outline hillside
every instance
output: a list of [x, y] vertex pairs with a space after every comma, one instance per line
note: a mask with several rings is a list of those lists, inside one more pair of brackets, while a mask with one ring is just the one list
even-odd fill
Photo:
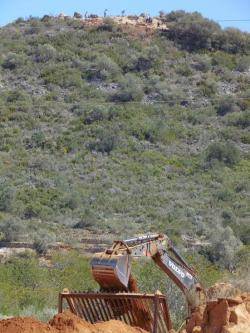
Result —
[[108, 18], [96, 24], [68, 17], [52, 17], [21, 19], [0, 29], [0, 217], [0, 227], [2, 240], [32, 242], [41, 253], [49, 243], [62, 242], [77, 246], [88, 233], [110, 239], [149, 232], [165, 232], [178, 244], [199, 244], [200, 253], [221, 266], [233, 270], [248, 251], [249, 239], [249, 182], [250, 168], [249, 157], [250, 137], [249, 133], [250, 113], [250, 35], [234, 29], [223, 30], [215, 23], [196, 13], [188, 14], [181, 11], [163, 15], [159, 19], [168, 29], [144, 29], [128, 24], [119, 24]]

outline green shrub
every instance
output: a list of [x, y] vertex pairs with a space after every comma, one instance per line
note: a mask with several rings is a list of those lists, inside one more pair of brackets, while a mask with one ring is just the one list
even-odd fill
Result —
[[17, 54], [13, 52], [9, 52], [5, 57], [2, 63], [2, 67], [5, 69], [14, 70], [21, 67], [25, 64], [26, 60], [25, 56], [21, 54]]
[[189, 51], [196, 51], [202, 49], [211, 49], [216, 43], [217, 36], [221, 33], [220, 25], [208, 19], [203, 18], [202, 15], [196, 12], [192, 13], [187, 13], [178, 11], [176, 12], [172, 12], [165, 17], [166, 21], [168, 21], [169, 17], [172, 22], [170, 28], [167, 32], [167, 36], [172, 40], [176, 41], [181, 47]]
[[105, 19], [104, 17], [103, 23], [97, 27], [97, 31], [103, 31], [112, 32], [116, 31], [118, 27], [117, 26], [112, 18], [106, 17]]
[[40, 62], [45, 63], [51, 61], [55, 59], [57, 55], [57, 51], [56, 50], [52, 45], [48, 44], [43, 44], [45, 45], [41, 45], [36, 48], [34, 56], [34, 60], [37, 62]]
[[224, 164], [229, 167], [234, 165], [238, 163], [240, 159], [240, 153], [236, 146], [230, 143], [221, 143], [217, 142], [209, 145], [205, 151], [205, 165], [209, 167], [212, 167], [216, 161]]
[[231, 200], [233, 196], [231, 191], [227, 189], [223, 189], [225, 190], [221, 190], [219, 191], [215, 194], [218, 201], [229, 201]]
[[249, 54], [250, 46], [250, 40], [249, 33], [242, 33], [241, 29], [233, 28], [226, 28], [222, 35], [221, 42], [221, 49], [225, 50], [227, 52], [235, 54], [238, 53], [242, 53]]
[[231, 212], [233, 211], [228, 210], [224, 210], [221, 215], [223, 219], [223, 223], [225, 226], [229, 224], [233, 224], [235, 221], [235, 217], [233, 213]]
[[49, 66], [42, 71], [41, 76], [43, 79], [46, 85], [50, 84], [54, 84], [58, 85], [63, 88], [77, 87], [78, 88], [82, 87], [83, 81], [82, 83], [81, 73], [75, 69], [62, 66], [63, 65], [56, 65], [54, 66]]
[[0, 222], [0, 230], [3, 235], [3, 240], [8, 241], [17, 241], [21, 235], [24, 229], [23, 223], [21, 220], [14, 217], [13, 218], [9, 218], [5, 219]]
[[240, 139], [242, 143], [246, 144], [250, 144], [250, 133], [245, 133], [241, 135]]
[[248, 111], [245, 111], [238, 113], [232, 117], [228, 119], [228, 123], [235, 126], [239, 127], [243, 129], [248, 128], [250, 125], [250, 111], [246, 110]]
[[236, 235], [241, 241], [244, 244], [249, 246], [250, 244], [250, 227], [248, 223], [241, 223], [234, 226], [234, 231]]
[[10, 211], [11, 209], [12, 202], [14, 197], [14, 189], [5, 182], [1, 182], [0, 185], [0, 211]]
[[220, 226], [213, 226], [210, 236], [210, 245], [207, 249], [203, 249], [203, 251], [206, 255], [210, 261], [216, 264], [220, 267], [224, 267], [230, 271], [232, 271], [236, 268], [237, 260], [237, 254], [240, 249], [242, 244], [235, 236], [231, 228], [228, 225], [225, 229]]
[[163, 101], [166, 101], [168, 105], [172, 106], [176, 105], [180, 105], [182, 102], [183, 100], [185, 103], [186, 99], [186, 96], [184, 90], [179, 87], [175, 85], [170, 85], [166, 82], [164, 81], [160, 81], [155, 84], [155, 88], [154, 89], [156, 93], [160, 98], [159, 99]]
[[29, 102], [30, 100], [30, 96], [24, 91], [20, 89], [21, 90], [12, 90], [7, 92], [7, 94], [6, 99], [7, 103], [16, 103], [16, 102], [20, 103], [25, 102]]
[[184, 63], [185, 64], [180, 64], [177, 66], [176, 67], [176, 73], [182, 76], [190, 76], [192, 75], [192, 71], [190, 66], [188, 64]]
[[111, 79], [115, 79], [120, 73], [120, 69], [118, 65], [110, 58], [104, 54], [99, 56], [95, 59], [95, 61], [89, 66], [91, 67], [87, 69], [87, 77], [90, 79], [95, 79], [95, 78], [104, 80]]
[[45, 147], [46, 139], [46, 138], [43, 132], [42, 131], [38, 131], [32, 134], [30, 142], [32, 148], [33, 147], [38, 147], [43, 148]]
[[249, 70], [250, 68], [250, 56], [244, 56], [240, 58], [237, 61], [237, 65], [236, 69], [241, 72], [244, 72]]
[[111, 100], [113, 101], [120, 102], [139, 101], [141, 100], [143, 96], [143, 92], [140, 80], [134, 75], [132, 74], [126, 74], [121, 82], [121, 87], [119, 92], [111, 96]]
[[33, 246], [36, 251], [39, 255], [45, 255], [51, 244], [55, 241], [55, 237], [48, 232], [41, 232], [43, 233], [36, 234], [35, 239], [33, 243]]
[[203, 96], [210, 97], [214, 95], [217, 91], [217, 84], [215, 80], [208, 78], [204, 80], [203, 80], [198, 83], [199, 88]]
[[76, 223], [74, 224], [73, 228], [75, 229], [79, 229], [96, 230], [97, 227], [98, 228], [97, 218], [95, 212], [92, 210], [88, 208], [86, 208], [79, 214], [80, 220]]
[[108, 128], [104, 128], [100, 127], [96, 129], [95, 134], [96, 140], [91, 141], [87, 144], [87, 148], [91, 151], [96, 151], [109, 154], [112, 150], [114, 150], [118, 143], [118, 138], [114, 130], [115, 129]]
[[211, 65], [211, 58], [207, 55], [206, 54], [204, 55], [197, 54], [194, 58], [195, 64], [194, 62], [193, 67], [197, 70], [201, 71], [205, 73], [209, 71], [210, 70], [212, 66]]
[[227, 114], [227, 113], [231, 113], [236, 112], [240, 110], [238, 104], [237, 106], [237, 102], [234, 98], [230, 97], [226, 97], [226, 98], [221, 99], [218, 104], [217, 109], [217, 114], [221, 116], [223, 116]]
[[248, 53], [250, 48], [249, 39], [250, 41], [249, 33], [242, 33], [239, 29], [229, 28], [222, 30], [218, 23], [207, 19], [197, 12], [191, 13], [187, 13], [183, 11], [175, 11], [164, 16], [163, 20], [168, 23], [170, 21], [171, 23], [168, 30], [164, 34], [183, 48], [189, 51], [206, 50], [223, 50], [227, 52], [235, 54], [238, 53]]
[[212, 56], [212, 65], [214, 66], [218, 66], [223, 68], [227, 68], [230, 70], [231, 70], [235, 69], [236, 64], [235, 61], [235, 56], [231, 55], [221, 51], [216, 51]]

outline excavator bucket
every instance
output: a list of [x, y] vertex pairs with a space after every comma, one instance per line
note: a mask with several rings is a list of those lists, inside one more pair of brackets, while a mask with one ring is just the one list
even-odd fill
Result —
[[127, 254], [116, 254], [98, 253], [94, 255], [94, 256], [91, 262], [92, 273], [95, 280], [100, 286], [102, 290], [111, 291], [128, 291], [128, 285], [129, 281], [131, 266], [131, 257]]

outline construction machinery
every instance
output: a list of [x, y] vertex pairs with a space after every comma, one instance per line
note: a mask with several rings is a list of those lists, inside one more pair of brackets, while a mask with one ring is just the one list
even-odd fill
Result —
[[195, 270], [187, 264], [187, 263], [178, 252], [169, 238], [163, 234], [154, 234], [123, 240], [114, 241], [112, 247], [100, 253], [96, 253], [91, 262], [92, 275], [100, 287], [100, 292], [90, 292], [86, 293], [65, 291], [59, 295], [59, 312], [63, 311], [63, 302], [65, 301], [72, 312], [92, 323], [114, 319], [121, 320], [132, 326], [137, 326], [153, 333], [163, 333], [170, 332], [172, 328], [167, 301], [167, 297], [159, 292], [152, 294], [145, 294], [139, 293], [136, 280], [131, 273], [132, 257], [150, 257], [163, 272], [180, 288], [186, 297], [189, 311], [189, 315], [194, 308], [201, 303], [205, 293], [197, 277]]
[[156, 264], [164, 271], [181, 290], [185, 294], [190, 311], [192, 311], [192, 307], [197, 306], [192, 303], [193, 296], [197, 295], [196, 298], [196, 303], [200, 301], [203, 289], [198, 280], [195, 270], [191, 267], [187, 263], [178, 252], [167, 235], [161, 234], [153, 234], [129, 239], [121, 241], [115, 241], [110, 249], [107, 249], [103, 252], [95, 254], [91, 262], [92, 272], [94, 278], [101, 287], [101, 291], [112, 292], [124, 291], [127, 292], [138, 292], [137, 284], [131, 273], [131, 261], [133, 257], [151, 257]]

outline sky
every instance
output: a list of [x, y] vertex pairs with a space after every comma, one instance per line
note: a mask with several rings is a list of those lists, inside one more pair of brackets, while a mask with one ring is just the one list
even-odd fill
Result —
[[[104, 10], [108, 9], [108, 15], [119, 15], [123, 9], [126, 14], [138, 14], [145, 12], [153, 16], [158, 14], [160, 10], [167, 12], [174, 10], [182, 9], [186, 11], [198, 11], [204, 16], [219, 22], [224, 27], [232, 26], [250, 32], [250, 0], [173, 0], [171, 1], [163, 0], [93, 0], [89, 1], [85, 0], [0, 0], [0, 27], [13, 21], [19, 17], [27, 18], [31, 15], [40, 17], [46, 14], [56, 15], [60, 13], [71, 15], [76, 11], [82, 13], [86, 11], [100, 15], [103, 15]], [[230, 22], [226, 20], [235, 20]], [[241, 22], [237, 20], [246, 20]]]

